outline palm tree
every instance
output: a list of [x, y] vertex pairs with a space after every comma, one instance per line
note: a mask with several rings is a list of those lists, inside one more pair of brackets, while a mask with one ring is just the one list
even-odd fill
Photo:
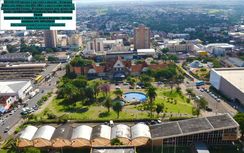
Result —
[[117, 114], [117, 118], [119, 118], [119, 115], [122, 110], [123, 107], [120, 101], [115, 101], [117, 102], [114, 102], [112, 109], [113, 107], [113, 109]]
[[156, 90], [156, 88], [152, 86], [150, 86], [147, 90], [147, 95], [149, 98], [150, 112], [150, 117], [152, 117], [152, 115], [153, 103], [157, 95]]
[[115, 95], [119, 98], [121, 98], [123, 94], [123, 91], [120, 89], [116, 89], [114, 92]]
[[110, 96], [110, 95], [106, 97], [104, 101], [104, 105], [108, 110], [109, 113], [110, 111], [110, 109], [112, 105], [112, 100]]
[[158, 117], [160, 113], [163, 112], [164, 108], [164, 104], [157, 104], [156, 111], [158, 115]]

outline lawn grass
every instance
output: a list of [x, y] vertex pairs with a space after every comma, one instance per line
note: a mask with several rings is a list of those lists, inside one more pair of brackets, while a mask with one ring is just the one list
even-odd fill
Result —
[[37, 115], [38, 119], [46, 119], [45, 112], [46, 111], [50, 113], [50, 112], [60, 117], [71, 120], [114, 120], [121, 119], [119, 120], [136, 119], [142, 119], [149, 118], [148, 114], [147, 112], [139, 111], [135, 110], [133, 106], [125, 106], [119, 116], [119, 118], [117, 118], [117, 113], [112, 110], [112, 108], [111, 107], [109, 114], [107, 108], [104, 107], [100, 105], [83, 106], [81, 102], [77, 102], [76, 105], [69, 104], [65, 103], [63, 99], [54, 99], [47, 108], [46, 110], [41, 113]]
[[186, 97], [183, 95], [179, 93], [178, 94], [174, 88], [171, 93], [171, 89], [167, 88], [162, 88], [157, 90], [157, 96], [155, 100], [155, 104], [163, 103], [164, 105], [164, 112], [172, 113], [189, 114], [191, 115], [192, 113], [192, 107], [193, 107], [191, 103], [187, 103]]
[[[79, 101], [75, 103], [66, 102], [62, 99], [55, 98], [49, 105], [46, 110], [36, 115], [38, 120], [43, 120], [47, 119], [46, 112], [51, 113], [61, 118], [71, 120], [89, 121], [110, 120], [126, 120], [145, 119], [149, 119], [149, 112], [144, 110], [138, 109], [141, 106], [143, 106], [143, 104], [135, 106], [136, 105], [131, 105], [125, 106], [120, 114], [119, 118], [117, 118], [117, 114], [111, 108], [109, 113], [105, 107], [100, 103], [96, 103], [89, 106], [85, 106]], [[159, 103], [163, 103], [165, 107], [164, 108], [164, 113], [171, 113], [175, 114], [179, 113], [181, 114], [192, 115], [192, 104], [186, 102], [186, 97], [178, 92], [174, 89], [172, 91], [168, 88], [157, 88], [157, 97], [155, 100], [155, 105]], [[146, 91], [140, 90], [141, 93]], [[112, 98], [116, 96], [112, 94]], [[154, 113], [154, 117], [156, 117], [156, 113]]]

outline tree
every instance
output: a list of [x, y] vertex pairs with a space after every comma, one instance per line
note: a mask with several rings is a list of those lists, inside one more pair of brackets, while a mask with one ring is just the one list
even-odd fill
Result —
[[193, 89], [191, 88], [187, 88], [186, 91], [189, 97], [190, 99], [193, 93]]
[[107, 96], [104, 101], [103, 105], [108, 109], [108, 112], [110, 112], [110, 109], [112, 105], [112, 100], [110, 96]]
[[108, 84], [103, 84], [100, 88], [103, 93], [107, 96], [110, 91], [110, 85]]
[[240, 125], [239, 129], [240, 127], [241, 136], [243, 139], [244, 135], [244, 113], [237, 113], [234, 117], [234, 118], [238, 123]]
[[155, 99], [157, 95], [156, 90], [156, 88], [152, 86], [151, 86], [147, 88], [147, 95], [149, 98], [150, 113], [150, 117], [152, 117], [153, 105]]
[[162, 111], [163, 113], [164, 108], [164, 104], [157, 104], [156, 107], [156, 111], [159, 117], [159, 115]]
[[117, 114], [117, 118], [119, 118], [120, 112], [121, 112], [123, 107], [120, 101], [115, 101], [117, 102], [114, 102], [112, 109], [113, 107], [113, 109]]
[[162, 53], [165, 54], [169, 52], [169, 48], [165, 48], [161, 49]]
[[116, 89], [114, 92], [114, 94], [118, 97], [116, 98], [121, 98], [123, 94], [123, 91], [120, 89]]
[[200, 114], [200, 109], [198, 108], [193, 107], [192, 110], [192, 114], [197, 116], [197, 118]]
[[93, 88], [95, 97], [97, 100], [97, 97], [101, 90], [100, 89], [101, 82], [97, 80], [96, 80], [92, 82], [91, 87]]
[[201, 99], [197, 100], [199, 108], [201, 109], [205, 109], [208, 104], [208, 102], [203, 98], [199, 98]]
[[88, 101], [88, 102], [92, 102], [94, 99], [94, 91], [92, 87], [89, 86], [85, 88], [85, 94]]

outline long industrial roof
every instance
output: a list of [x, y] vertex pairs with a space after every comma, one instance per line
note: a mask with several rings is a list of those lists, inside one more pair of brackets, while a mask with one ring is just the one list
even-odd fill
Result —
[[152, 139], [163, 139], [168, 138], [177, 137], [194, 134], [199, 133], [201, 133], [215, 131], [224, 129], [235, 128], [239, 126], [237, 122], [228, 114], [223, 114], [225, 115], [213, 116], [209, 117], [197, 118], [179, 121], [168, 122], [157, 125], [154, 125], [150, 127], [151, 135], [152, 135]]
[[239, 89], [243, 94], [244, 92], [244, 68], [216, 68], [218, 69], [213, 69], [213, 71], [214, 71], [218, 74], [223, 78], [229, 82], [234, 86]]
[[14, 93], [12, 94], [16, 93], [28, 83], [30, 81], [0, 81], [0, 94], [10, 94]]

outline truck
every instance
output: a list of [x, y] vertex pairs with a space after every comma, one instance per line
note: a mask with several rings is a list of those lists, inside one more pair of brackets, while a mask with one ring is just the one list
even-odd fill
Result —
[[30, 98], [32, 98], [40, 92], [40, 90], [38, 89], [33, 90], [35, 91], [30, 92], [29, 96], [30, 94]]

